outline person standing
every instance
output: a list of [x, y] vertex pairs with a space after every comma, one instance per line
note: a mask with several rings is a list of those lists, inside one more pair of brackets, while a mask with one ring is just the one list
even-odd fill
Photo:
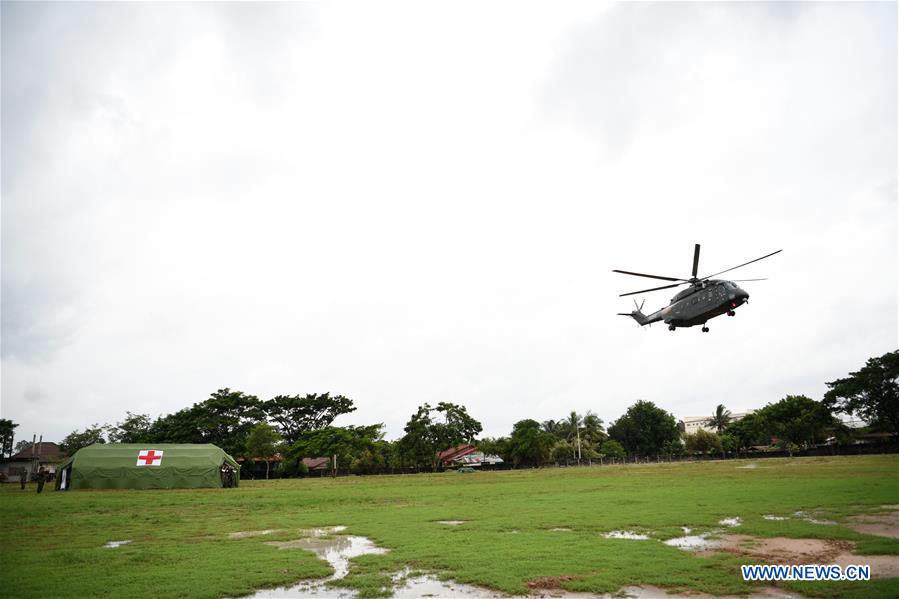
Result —
[[37, 492], [39, 495], [42, 491], [47, 478], [47, 473], [43, 467], [41, 467], [38, 472], [36, 476], [37, 486]]
[[21, 489], [24, 490], [26, 485], [27, 480], [27, 476], [28, 470], [24, 467], [23, 466], [20, 470], [20, 481]]

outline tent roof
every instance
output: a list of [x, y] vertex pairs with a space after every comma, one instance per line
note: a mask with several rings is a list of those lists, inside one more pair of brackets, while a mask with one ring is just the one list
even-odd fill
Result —
[[136, 467], [136, 458], [139, 452], [145, 450], [154, 450], [158, 452], [163, 452], [162, 466], [176, 462], [180, 465], [186, 465], [190, 463], [202, 464], [212, 461], [217, 467], [224, 460], [237, 467], [237, 463], [220, 448], [212, 444], [180, 444], [158, 443], [127, 444], [121, 443], [109, 443], [107, 444], [94, 444], [78, 450], [72, 457], [81, 465], [91, 462], [101, 463], [105, 466], [128, 465]]
[[[220, 467], [224, 461], [237, 470], [238, 463], [220, 448], [211, 444], [170, 444], [166, 443], [124, 444], [94, 444], [80, 449], [57, 469], [65, 469], [71, 464], [71, 488], [172, 488], [213, 487], [221, 485]], [[157, 459], [151, 463], [143, 463], [141, 455], [152, 451]]]

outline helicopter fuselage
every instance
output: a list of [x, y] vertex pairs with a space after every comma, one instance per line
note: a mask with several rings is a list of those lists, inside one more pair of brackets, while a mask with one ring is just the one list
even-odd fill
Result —
[[[679, 327], [691, 327], [695, 325], [702, 325], [702, 332], [708, 332], [707, 321], [723, 314], [735, 316], [734, 310], [748, 301], [749, 294], [733, 281], [710, 278], [743, 267], [780, 253], [780, 249], [745, 263], [715, 273], [707, 277], [697, 277], [700, 252], [700, 245], [695, 243], [691, 278], [687, 279], [640, 272], [612, 269], [616, 273], [665, 281], [674, 283], [620, 294], [619, 297], [630, 296], [687, 285], [689, 285], [673, 297], [668, 306], [648, 315], [642, 313], [642, 302], [633, 312], [617, 314], [631, 317], [641, 326], [655, 322], [664, 321], [672, 332]], [[752, 278], [737, 280], [755, 281], [767, 279]]]
[[641, 319], [634, 315], [635, 319], [642, 325], [660, 321], [664, 321], [670, 327], [690, 327], [696, 325], [703, 325], [709, 320], [723, 314], [732, 314], [735, 309], [748, 301], [749, 294], [733, 282], [721, 280], [710, 280], [701, 285], [695, 285], [683, 290], [674, 296], [669, 305]]

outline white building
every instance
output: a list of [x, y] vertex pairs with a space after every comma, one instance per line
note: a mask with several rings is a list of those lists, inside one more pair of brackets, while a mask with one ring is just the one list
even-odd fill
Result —
[[[700, 429], [709, 432], [718, 432], [712, 423], [712, 418], [709, 416], [686, 416], [679, 423], [679, 427], [683, 434], [694, 434]], [[753, 409], [748, 411], [730, 414], [730, 421], [736, 421], [741, 419], [754, 411]]]

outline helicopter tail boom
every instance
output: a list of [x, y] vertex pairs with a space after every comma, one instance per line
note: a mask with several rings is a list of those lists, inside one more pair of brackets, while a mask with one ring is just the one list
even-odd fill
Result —
[[662, 320], [661, 311], [655, 313], [648, 316], [642, 313], [642, 302], [638, 307], [635, 302], [636, 309], [629, 313], [618, 313], [618, 315], [627, 316], [632, 318], [641, 326]]

